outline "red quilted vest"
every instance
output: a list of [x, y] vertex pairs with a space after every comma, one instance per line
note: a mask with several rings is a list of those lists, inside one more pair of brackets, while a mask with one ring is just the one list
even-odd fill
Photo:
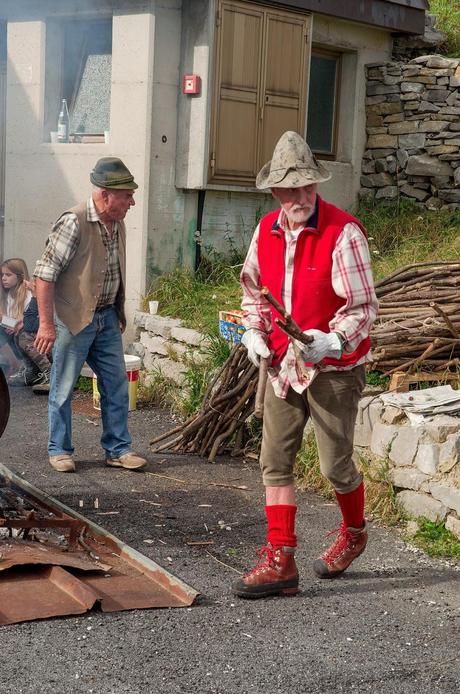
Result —
[[[317, 227], [302, 230], [297, 239], [294, 262], [291, 315], [303, 331], [312, 328], [329, 333], [329, 323], [339, 308], [345, 304], [345, 300], [335, 294], [331, 282], [332, 254], [345, 223], [354, 222], [366, 234], [360, 222], [352, 216], [317, 196]], [[258, 253], [261, 286], [266, 286], [277, 300], [282, 304], [282, 292], [285, 273], [285, 232], [276, 224], [280, 210], [269, 213], [262, 218], [259, 230]], [[279, 364], [287, 351], [289, 337], [275, 324], [275, 318], [280, 318], [279, 313], [271, 306], [273, 331], [269, 334], [269, 346], [274, 352], [273, 365]], [[340, 360], [325, 358], [322, 363], [337, 366], [353, 365], [370, 350], [370, 340], [368, 336], [358, 346], [356, 350], [350, 353], [343, 353]]]

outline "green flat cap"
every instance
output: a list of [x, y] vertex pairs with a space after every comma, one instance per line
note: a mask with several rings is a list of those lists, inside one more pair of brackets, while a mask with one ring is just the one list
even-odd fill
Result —
[[121, 159], [113, 157], [104, 157], [99, 159], [90, 174], [90, 180], [96, 187], [111, 189], [123, 189], [134, 190], [138, 188], [133, 176]]

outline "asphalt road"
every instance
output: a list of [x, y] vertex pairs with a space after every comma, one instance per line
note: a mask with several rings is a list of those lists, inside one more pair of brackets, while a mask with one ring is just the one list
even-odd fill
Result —
[[[460, 567], [449, 562], [433, 561], [404, 543], [395, 531], [373, 526], [367, 551], [346, 575], [329, 582], [315, 578], [310, 563], [327, 544], [326, 532], [338, 525], [337, 508], [314, 495], [300, 493], [298, 519], [299, 549], [297, 555], [302, 589], [298, 597], [248, 601], [233, 598], [229, 588], [237, 573], [253, 564], [255, 548], [264, 542], [263, 496], [256, 463], [227, 459], [213, 465], [199, 459], [149, 455], [149, 439], [172, 425], [171, 417], [158, 410], [139, 410], [130, 414], [130, 427], [136, 449], [150, 458], [149, 475], [104, 468], [98, 442], [100, 431], [98, 420], [87, 414], [74, 414], [77, 474], [58, 474], [48, 466], [46, 450], [46, 399], [24, 388], [13, 391], [10, 421], [1, 441], [1, 461], [37, 486], [82, 513], [167, 568], [202, 594], [192, 608], [91, 614], [0, 627], [1, 651], [0, 694], [196, 694], [325, 694], [341, 692], [416, 694], [460, 691]], [[214, 540], [210, 546], [188, 546], [187, 540]], [[249, 487], [242, 491], [214, 483]], [[100, 516], [97, 512], [119, 511], [114, 515]], [[99, 510], [94, 509], [95, 496], [99, 499]]]

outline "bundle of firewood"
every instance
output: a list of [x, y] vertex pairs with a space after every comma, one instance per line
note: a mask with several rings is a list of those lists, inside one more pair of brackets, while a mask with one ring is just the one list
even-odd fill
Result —
[[204, 396], [200, 410], [181, 425], [153, 439], [150, 444], [155, 446], [154, 452], [167, 451], [193, 454], [207, 457], [210, 462], [214, 461], [218, 453], [222, 452], [232, 440], [234, 452], [238, 452], [241, 446], [244, 425], [249, 416], [254, 412], [256, 391], [258, 383], [258, 369], [248, 360], [246, 349], [238, 343], [232, 349], [230, 356], [212, 380]]
[[[232, 348], [230, 356], [212, 380], [204, 396], [199, 412], [194, 415], [181, 425], [153, 439], [149, 444], [155, 446], [154, 452], [169, 451], [175, 453], [185, 453], [205, 456], [213, 463], [217, 455], [231, 446], [233, 456], [241, 453], [246, 421], [253, 414], [260, 419], [263, 415], [263, 404], [268, 372], [269, 359], [261, 358], [259, 368], [255, 367], [248, 359], [246, 348], [238, 344]], [[265, 287], [261, 289], [268, 302], [273, 305], [280, 315], [275, 321], [291, 340], [295, 339], [305, 344], [310, 344], [314, 338], [304, 335], [296, 323]], [[293, 343], [294, 351], [300, 378], [308, 375], [298, 344]]]
[[409, 373], [417, 371], [440, 372], [456, 367], [460, 364], [460, 262], [448, 261], [444, 262], [420, 263], [403, 267], [376, 284], [376, 291], [380, 306], [378, 317], [371, 334], [374, 361], [370, 368], [389, 374], [399, 371]]

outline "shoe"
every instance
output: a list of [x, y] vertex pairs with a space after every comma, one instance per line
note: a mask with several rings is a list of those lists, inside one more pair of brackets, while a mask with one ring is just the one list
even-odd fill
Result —
[[38, 367], [32, 363], [28, 364], [16, 372], [12, 374], [8, 377], [8, 381], [9, 385], [14, 386], [31, 386], [36, 383], [38, 378], [42, 376], [40, 373]]
[[50, 387], [50, 373], [51, 369], [47, 368], [42, 372], [38, 374], [32, 386], [33, 393], [49, 393]]
[[295, 547], [272, 547], [269, 542], [265, 547], [257, 551], [259, 561], [253, 569], [232, 585], [233, 593], [239, 597], [246, 598], [261, 598], [273, 595], [295, 595], [298, 591], [299, 578], [295, 560]]
[[25, 374], [24, 372], [25, 384], [28, 386], [33, 386], [37, 381], [37, 380], [41, 375], [39, 368], [34, 364], [32, 364], [25, 367]]
[[141, 469], [147, 465], [147, 460], [133, 452], [129, 452], [119, 456], [118, 458], [106, 458], [106, 465], [113, 467], [120, 467], [128, 469]]
[[356, 558], [360, 556], [365, 548], [368, 540], [367, 525], [366, 523], [362, 529], [351, 528], [347, 528], [342, 524], [338, 529], [338, 536], [331, 546], [325, 551], [323, 555], [314, 562], [313, 569], [316, 575], [320, 578], [333, 578], [344, 572]]
[[50, 464], [56, 471], [63, 472], [75, 472], [75, 464], [71, 455], [63, 453], [58, 455], [50, 456], [49, 459]]
[[10, 375], [7, 380], [8, 385], [15, 387], [20, 386], [24, 386], [28, 385], [26, 382], [26, 372], [25, 368], [24, 368]]

